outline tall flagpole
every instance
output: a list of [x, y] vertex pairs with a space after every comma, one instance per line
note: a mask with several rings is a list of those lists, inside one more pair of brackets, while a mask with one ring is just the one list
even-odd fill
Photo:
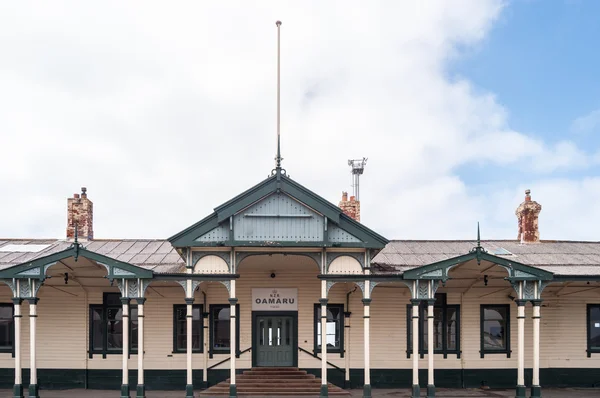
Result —
[[280, 149], [280, 27], [282, 23], [281, 21], [276, 21], [277, 31], [277, 147], [276, 168], [279, 169], [281, 168], [281, 161], [282, 161]]

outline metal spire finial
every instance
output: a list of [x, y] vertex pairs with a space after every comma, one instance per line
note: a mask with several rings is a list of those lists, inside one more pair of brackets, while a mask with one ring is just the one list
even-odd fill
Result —
[[[281, 21], [276, 21], [277, 31], [277, 154], [275, 159], [276, 161], [276, 167], [273, 174], [277, 173], [278, 174], [282, 172], [281, 163], [283, 159], [281, 156], [280, 133], [280, 27], [282, 23]], [[286, 170], [283, 170], [284, 175]]]
[[79, 254], [80, 244], [78, 241], [78, 222], [75, 222], [74, 240], [73, 245], [74, 250], [75, 248], [74, 260], [77, 262]]
[[481, 248], [481, 244], [480, 231], [480, 225], [478, 221], [477, 226], [477, 247], [480, 248]]

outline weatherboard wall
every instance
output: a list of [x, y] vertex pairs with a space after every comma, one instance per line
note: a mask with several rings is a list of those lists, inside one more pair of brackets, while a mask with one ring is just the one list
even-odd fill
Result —
[[[53, 288], [46, 286], [40, 288], [38, 310], [38, 369], [121, 369], [121, 355], [110, 355], [104, 359], [99, 355], [88, 358], [88, 305], [102, 303], [102, 293], [108, 291], [119, 292], [114, 288], [87, 288], [87, 292], [71, 281], [69, 285]], [[448, 304], [461, 304], [461, 359], [450, 353], [445, 360], [441, 354], [435, 356], [435, 368], [442, 369], [515, 369], [517, 365], [517, 334], [516, 305], [502, 292], [481, 298], [484, 289], [473, 290], [465, 295], [455, 290], [440, 288], [439, 292], [446, 292]], [[298, 345], [308, 351], [313, 351], [314, 307], [320, 296], [320, 282], [316, 277], [319, 271], [315, 263], [308, 257], [292, 256], [255, 256], [243, 261], [239, 269], [240, 277], [237, 284], [237, 295], [240, 306], [240, 349], [244, 350], [252, 345], [251, 322], [251, 305], [252, 287], [298, 287]], [[586, 351], [586, 303], [600, 303], [600, 297], [594, 290], [565, 296], [543, 295], [540, 368], [600, 368], [600, 354], [594, 354], [588, 359]], [[382, 284], [374, 289], [371, 313], [371, 368], [376, 369], [411, 369], [412, 361], [406, 356], [406, 305], [410, 303], [408, 289], [400, 285]], [[173, 354], [173, 305], [185, 303], [182, 288], [155, 283], [149, 291], [146, 305], [145, 368], [151, 370], [185, 369], [185, 354]], [[501, 354], [487, 355], [482, 359], [479, 352], [480, 304], [511, 304], [511, 358]], [[359, 289], [350, 295], [351, 327], [347, 336], [350, 340], [350, 368], [357, 369], [363, 368], [363, 326], [361, 294]], [[217, 281], [200, 285], [207, 294], [207, 304], [226, 304], [228, 297], [227, 289]], [[23, 368], [29, 367], [29, 305], [25, 302], [23, 306], [22, 331]], [[532, 336], [531, 305], [526, 306], [525, 337], [525, 367], [532, 367]], [[340, 283], [333, 286], [329, 296], [329, 303], [345, 303], [346, 293], [354, 289], [354, 284]], [[320, 361], [304, 353], [299, 353], [299, 367], [319, 369]], [[0, 353], [0, 368], [14, 368], [14, 360], [10, 353]], [[251, 368], [251, 353], [245, 353], [237, 362], [239, 368]], [[339, 354], [329, 353], [328, 360], [340, 367], [344, 367], [345, 359]], [[0, 290], [0, 300], [8, 304], [11, 298], [9, 288], [2, 286]], [[194, 369], [201, 369], [203, 354], [194, 354]], [[208, 361], [211, 366], [224, 359], [228, 355], [218, 354]], [[137, 355], [132, 355], [129, 364], [131, 369], [137, 369]], [[427, 369], [427, 356], [420, 360], [420, 369]], [[202, 304], [203, 295], [196, 291], [196, 303]], [[217, 368], [228, 369], [230, 363], [226, 362]]]

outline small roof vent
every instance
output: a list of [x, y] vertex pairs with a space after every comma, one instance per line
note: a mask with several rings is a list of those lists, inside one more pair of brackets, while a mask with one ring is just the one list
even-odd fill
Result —
[[494, 255], [513, 255], [511, 252], [501, 247], [493, 250], [492, 253]]

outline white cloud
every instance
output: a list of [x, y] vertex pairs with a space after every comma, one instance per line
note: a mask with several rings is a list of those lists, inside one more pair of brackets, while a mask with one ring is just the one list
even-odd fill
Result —
[[[84, 185], [95, 204], [96, 237], [167, 237], [206, 216], [213, 208], [266, 177], [272, 168], [275, 151], [275, 20], [282, 19], [282, 144], [285, 167], [293, 178], [335, 203], [343, 190], [349, 190], [348, 158], [367, 156], [369, 161], [362, 183], [363, 221], [391, 238], [467, 238], [473, 236], [475, 221], [487, 222], [490, 235], [514, 236], [504, 223], [512, 222], [518, 187], [495, 188], [475, 193], [456, 175], [456, 168], [475, 162], [528, 167], [542, 174], [551, 171], [586, 167], [594, 162], [570, 142], [552, 145], [509, 128], [508, 112], [492, 94], [476, 92], [467, 80], [449, 80], [446, 71], [449, 60], [459, 55], [458, 48], [479, 44], [503, 9], [500, 0], [442, 2], [303, 2], [301, 6], [273, 2], [204, 5], [194, 2], [172, 4], [104, 2], [100, 7], [78, 2], [56, 2], [29, 7], [17, 2], [0, 14], [0, 81], [0, 122], [4, 130], [0, 163], [0, 236], [64, 237], [66, 198]], [[499, 217], [499, 197], [512, 201]]]
[[600, 109], [597, 109], [583, 116], [576, 118], [573, 122], [571, 126], [571, 131], [575, 133], [584, 134], [588, 134], [600, 128]]

